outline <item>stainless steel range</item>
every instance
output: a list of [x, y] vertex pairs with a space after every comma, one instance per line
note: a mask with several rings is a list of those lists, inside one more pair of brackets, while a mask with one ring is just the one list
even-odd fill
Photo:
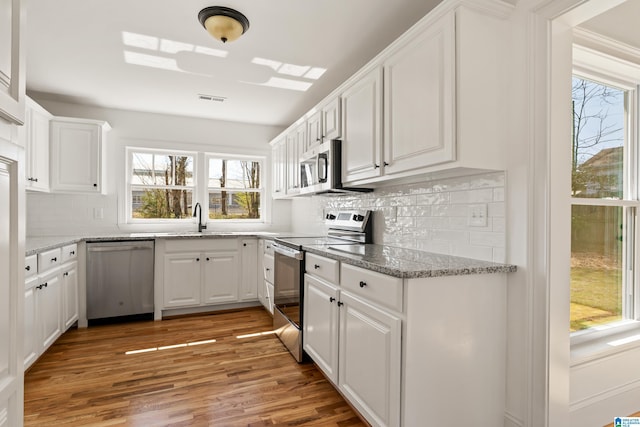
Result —
[[350, 210], [327, 213], [325, 221], [329, 228], [326, 236], [300, 236], [276, 238], [274, 244], [275, 257], [274, 274], [274, 328], [277, 335], [298, 362], [302, 362], [304, 358], [302, 347], [303, 307], [304, 297], [303, 293], [304, 261], [305, 257], [304, 246], [323, 246], [354, 245], [372, 242], [372, 234], [371, 211], [365, 210]]

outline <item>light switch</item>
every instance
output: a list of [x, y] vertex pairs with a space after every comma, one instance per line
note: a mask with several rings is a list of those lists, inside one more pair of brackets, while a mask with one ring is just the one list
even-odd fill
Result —
[[475, 204], [473, 205], [469, 205], [468, 210], [468, 225], [475, 227], [487, 227], [487, 204]]

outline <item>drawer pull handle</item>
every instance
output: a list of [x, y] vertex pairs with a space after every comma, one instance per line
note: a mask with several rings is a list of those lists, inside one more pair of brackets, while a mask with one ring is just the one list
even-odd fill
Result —
[[335, 301], [335, 298], [334, 297], [330, 297], [329, 300], [330, 304], [331, 303]]
[[314, 264], [314, 269], [319, 269], [320, 267], [320, 265], [316, 264]]
[[53, 257], [55, 258], [51, 258], [51, 262], [57, 262], [57, 257]]
[[27, 266], [25, 267], [26, 271], [30, 271], [31, 269], [31, 267], [29, 266]]
[[360, 281], [359, 284], [360, 287], [363, 288], [368, 285], [367, 284], [367, 283], [363, 281]]

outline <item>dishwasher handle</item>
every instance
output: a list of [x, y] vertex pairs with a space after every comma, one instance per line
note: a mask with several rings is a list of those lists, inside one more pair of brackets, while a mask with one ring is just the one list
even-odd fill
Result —
[[154, 246], [145, 245], [147, 246], [139, 245], [118, 245], [116, 246], [88, 246], [87, 249], [90, 252], [115, 252], [137, 250], [152, 250]]

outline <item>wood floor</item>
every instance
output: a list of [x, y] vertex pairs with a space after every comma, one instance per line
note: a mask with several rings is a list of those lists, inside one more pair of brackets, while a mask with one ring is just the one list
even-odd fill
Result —
[[[25, 374], [25, 426], [135, 426], [139, 427], [218, 426], [366, 426], [312, 363], [298, 365], [271, 331], [271, 318], [261, 307], [234, 312], [166, 320], [159, 322], [148, 321], [68, 330]], [[150, 350], [132, 354], [125, 353], [139, 350]]]

